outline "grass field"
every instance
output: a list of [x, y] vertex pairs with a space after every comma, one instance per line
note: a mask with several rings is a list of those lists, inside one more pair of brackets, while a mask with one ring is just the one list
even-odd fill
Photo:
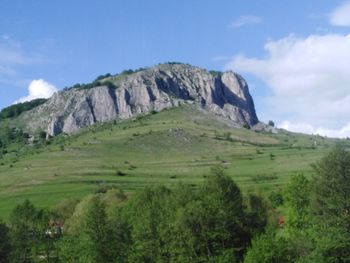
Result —
[[318, 160], [328, 150], [337, 143], [348, 144], [347, 140], [328, 139], [318, 136], [312, 136], [282, 132], [277, 134], [258, 132], [245, 129], [231, 129], [226, 123], [203, 111], [197, 110], [187, 105], [134, 119], [95, 126], [84, 130], [78, 135], [66, 137], [62, 135], [55, 138], [45, 147], [28, 151], [24, 154], [9, 154], [1, 160], [0, 171], [0, 217], [6, 219], [14, 206], [27, 198], [40, 207], [49, 207], [68, 197], [80, 197], [111, 184], [128, 192], [148, 185], [161, 184], [171, 185], [181, 182], [196, 185], [209, 175], [211, 166], [220, 164], [226, 167], [226, 173], [235, 180], [244, 191], [263, 191], [280, 188], [288, 179], [291, 174], [300, 172], [310, 176], [312, 172], [311, 164]]

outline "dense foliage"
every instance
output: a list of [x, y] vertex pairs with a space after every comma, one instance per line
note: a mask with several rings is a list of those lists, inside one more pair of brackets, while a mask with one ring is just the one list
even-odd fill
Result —
[[248, 252], [244, 262], [350, 262], [350, 153], [341, 147], [338, 147], [333, 150], [318, 163], [314, 165], [316, 176], [310, 181], [302, 175], [297, 175], [292, 178], [285, 191], [285, 196], [286, 202], [285, 207], [287, 210], [284, 228], [288, 231], [282, 231], [278, 229], [270, 229], [263, 234], [254, 238], [251, 247]]
[[277, 210], [269, 205], [268, 201], [254, 194], [243, 196], [237, 185], [225, 175], [222, 166], [214, 167], [213, 174], [198, 188], [180, 184], [171, 189], [163, 186], [146, 188], [130, 197], [119, 190], [111, 189], [92, 194], [79, 201], [68, 199], [49, 211], [37, 209], [28, 200], [14, 209], [8, 226], [0, 222], [0, 262], [158, 262], [350, 262], [350, 219], [349, 215], [350, 195], [350, 154], [342, 148], [336, 148], [314, 166], [316, 175], [311, 180], [300, 174], [292, 176], [283, 193], [283, 208]]
[[1, 110], [0, 113], [0, 121], [9, 118], [11, 118], [19, 116], [22, 112], [28, 111], [46, 102], [48, 100], [46, 99], [36, 99], [31, 101], [15, 104]]

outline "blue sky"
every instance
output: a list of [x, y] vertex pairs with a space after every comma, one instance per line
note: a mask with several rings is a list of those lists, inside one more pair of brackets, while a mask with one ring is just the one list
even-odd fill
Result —
[[[53, 91], [76, 83], [87, 82], [104, 73], [116, 73], [129, 68], [133, 69], [169, 61], [179, 61], [210, 69], [222, 70], [231, 69], [243, 75], [248, 81], [260, 119], [264, 121], [272, 119], [282, 127], [299, 131], [336, 136], [348, 136], [350, 128], [347, 118], [350, 108], [343, 109], [350, 90], [350, 80], [345, 76], [350, 74], [350, 65], [345, 60], [320, 69], [323, 62], [342, 60], [350, 55], [329, 52], [332, 48], [350, 54], [349, 38], [350, 26], [347, 16], [349, 1], [333, 1], [231, 0], [189, 0], [167, 1], [154, 0], [144, 1], [138, 0], [118, 1], [66, 0], [56, 1], [34, 0], [30, 1], [2, 0], [0, 4], [0, 109], [24, 97], [47, 96]], [[328, 103], [332, 106], [326, 112], [322, 111]], [[333, 93], [327, 87], [339, 86]], [[308, 63], [319, 57], [320, 63]], [[320, 109], [314, 109], [317, 99]], [[300, 63], [304, 66], [295, 68]], [[319, 86], [326, 81], [327, 85]], [[343, 129], [343, 133], [335, 133]]]

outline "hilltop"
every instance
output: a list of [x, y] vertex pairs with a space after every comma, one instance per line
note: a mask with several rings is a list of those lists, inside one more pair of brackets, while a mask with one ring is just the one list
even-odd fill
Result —
[[169, 63], [135, 71], [128, 71], [113, 76], [109, 74], [98, 78], [94, 83], [87, 85], [81, 85], [58, 92], [45, 103], [21, 115], [20, 119], [25, 125], [26, 129], [32, 132], [39, 130], [46, 132], [50, 136], [62, 133], [70, 134], [78, 131], [84, 127], [117, 119], [128, 119], [143, 114], [179, 106], [183, 104], [191, 104], [225, 118], [231, 126], [240, 127], [251, 127], [259, 122], [257, 117], [252, 99], [246, 82], [239, 74], [232, 72], [210, 72], [204, 69], [185, 64]]

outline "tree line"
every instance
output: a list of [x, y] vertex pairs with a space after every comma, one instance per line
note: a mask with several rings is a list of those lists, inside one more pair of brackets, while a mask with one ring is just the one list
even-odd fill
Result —
[[1, 110], [0, 113], [0, 120], [3, 120], [9, 118], [13, 118], [18, 116], [23, 112], [28, 111], [40, 105], [44, 104], [47, 100], [48, 99], [34, 99], [34, 100], [26, 102], [14, 104]]
[[315, 176], [309, 179], [301, 174], [292, 176], [281, 195], [275, 194], [269, 199], [256, 194], [243, 195], [240, 189], [231, 178], [225, 176], [223, 167], [219, 166], [212, 168], [213, 175], [207, 178], [203, 184], [196, 188], [183, 184], [170, 188], [163, 186], [147, 187], [131, 196], [117, 189], [106, 189], [79, 200], [68, 199], [50, 210], [37, 209], [28, 200], [17, 206], [13, 211], [8, 223], [0, 223], [0, 262], [120, 262], [263, 262], [350, 262], [350, 153], [339, 146], [326, 155], [322, 160], [314, 165]]

